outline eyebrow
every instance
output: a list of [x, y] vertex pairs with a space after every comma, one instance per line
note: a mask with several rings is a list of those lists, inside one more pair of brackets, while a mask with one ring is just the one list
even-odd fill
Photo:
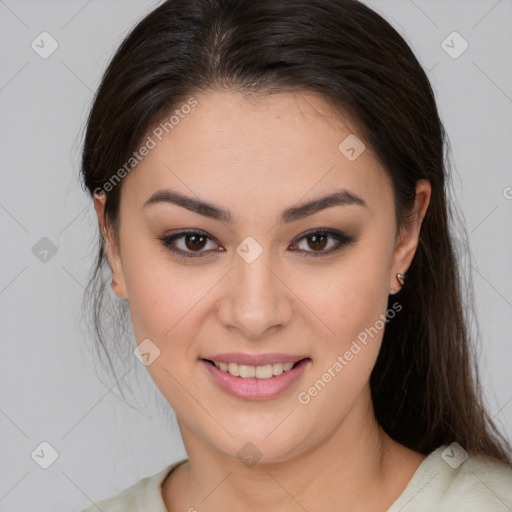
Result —
[[[358, 205], [368, 207], [363, 199], [347, 190], [343, 189], [336, 192], [320, 198], [295, 206], [289, 208], [283, 211], [279, 220], [280, 224], [292, 222], [314, 214], [322, 210], [335, 206]], [[160, 203], [168, 203], [177, 205], [204, 216], [227, 223], [232, 223], [233, 216], [230, 211], [223, 209], [218, 206], [183, 195], [168, 189], [162, 189], [157, 191], [144, 203], [143, 208]]]

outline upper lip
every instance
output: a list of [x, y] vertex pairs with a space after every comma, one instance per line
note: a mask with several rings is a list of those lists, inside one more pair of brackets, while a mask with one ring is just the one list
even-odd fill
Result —
[[305, 355], [299, 355], [276, 353], [254, 354], [255, 355], [239, 353], [222, 353], [203, 357], [202, 359], [208, 360], [216, 362], [236, 363], [249, 366], [264, 366], [270, 364], [276, 363], [297, 362], [308, 357]]

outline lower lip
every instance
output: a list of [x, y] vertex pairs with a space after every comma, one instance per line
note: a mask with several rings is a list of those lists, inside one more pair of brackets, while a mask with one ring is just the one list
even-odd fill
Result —
[[311, 359], [303, 359], [294, 367], [278, 376], [274, 376], [268, 379], [248, 378], [236, 377], [227, 372], [220, 370], [214, 365], [205, 360], [200, 360], [208, 370], [219, 387], [227, 393], [235, 397], [247, 400], [261, 400], [273, 398], [283, 393], [293, 385], [302, 374], [307, 366], [311, 363]]

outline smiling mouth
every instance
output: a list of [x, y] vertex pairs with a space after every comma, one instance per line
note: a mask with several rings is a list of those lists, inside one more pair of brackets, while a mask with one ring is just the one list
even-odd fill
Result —
[[271, 379], [291, 370], [302, 363], [306, 362], [310, 358], [304, 358], [295, 362], [276, 363], [259, 366], [246, 365], [230, 362], [214, 361], [206, 359], [202, 359], [206, 362], [214, 366], [218, 369], [235, 377], [239, 377], [243, 379], [249, 379], [253, 378], [265, 380], [267, 379]]

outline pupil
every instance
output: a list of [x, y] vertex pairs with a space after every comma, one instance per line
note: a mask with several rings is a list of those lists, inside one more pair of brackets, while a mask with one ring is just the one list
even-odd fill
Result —
[[[321, 249], [325, 247], [325, 244], [326, 236], [322, 234], [318, 235], [313, 235], [310, 237], [313, 242], [312, 246], [310, 243], [311, 247], [315, 249]], [[318, 243], [318, 239], [322, 239], [322, 241]]]
[[[187, 248], [192, 249], [199, 249], [203, 248], [204, 244], [205, 237], [202, 235], [193, 234], [191, 235], [187, 235], [186, 242]], [[199, 239], [199, 242], [191, 240], [196, 240]], [[192, 241], [191, 245], [190, 241]]]

